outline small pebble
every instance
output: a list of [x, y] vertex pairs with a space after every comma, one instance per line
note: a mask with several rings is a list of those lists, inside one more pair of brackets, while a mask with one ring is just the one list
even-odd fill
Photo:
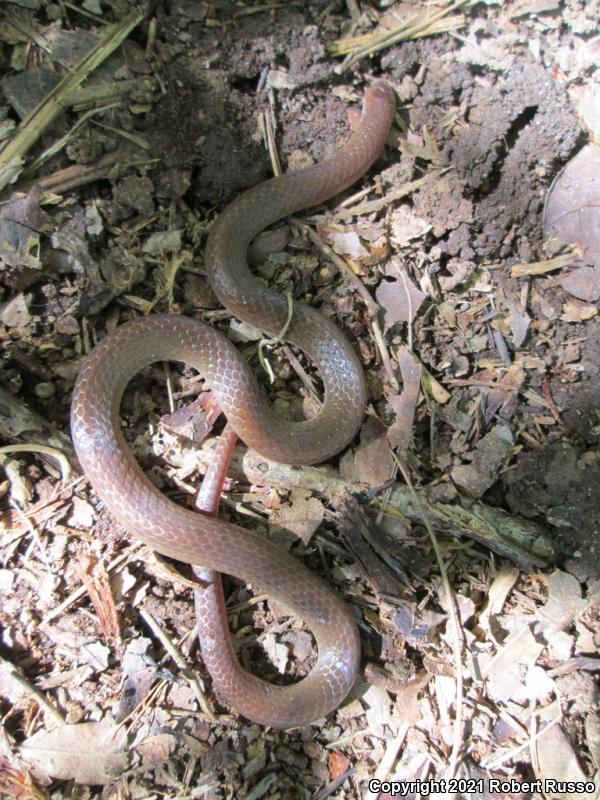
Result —
[[35, 393], [38, 397], [42, 399], [46, 399], [52, 397], [55, 393], [55, 387], [53, 383], [49, 382], [39, 382], [35, 387]]

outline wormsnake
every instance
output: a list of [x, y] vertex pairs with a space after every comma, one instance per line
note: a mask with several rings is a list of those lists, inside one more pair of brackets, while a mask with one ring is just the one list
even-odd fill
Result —
[[[85, 360], [75, 386], [71, 412], [72, 435], [81, 467], [110, 512], [130, 533], [163, 555], [232, 575], [257, 586], [306, 622], [317, 641], [318, 661], [308, 676], [292, 686], [275, 686], [248, 674], [237, 662], [229, 634], [220, 633], [225, 614], [221, 608], [222, 621], [203, 655], [218, 695], [246, 717], [262, 724], [284, 729], [309, 723], [337, 708], [352, 686], [359, 666], [359, 637], [354, 619], [342, 600], [300, 563], [259, 534], [179, 507], [160, 492], [137, 464], [121, 433], [119, 410], [125, 386], [138, 371], [152, 362], [168, 360], [190, 363], [204, 377], [236, 433], [249, 446], [268, 458], [301, 466], [324, 461], [345, 447], [357, 432], [365, 411], [366, 395], [364, 375], [356, 354], [340, 330], [316, 310], [296, 302], [284, 338], [303, 350], [315, 362], [324, 385], [324, 402], [317, 416], [302, 422], [289, 422], [275, 416], [247, 363], [226, 337], [201, 321], [175, 315], [157, 315], [128, 322], [102, 340]], [[350, 139], [332, 156], [310, 168], [265, 181], [241, 195], [224, 210], [210, 230], [206, 251], [206, 265], [211, 286], [222, 303], [232, 314], [274, 337], [282, 331], [289, 316], [288, 301], [256, 281], [249, 272], [246, 253], [251, 240], [264, 228], [287, 215], [321, 203], [349, 187], [374, 163], [385, 145], [395, 109], [394, 93], [388, 83], [377, 79], [365, 92], [362, 116]]]

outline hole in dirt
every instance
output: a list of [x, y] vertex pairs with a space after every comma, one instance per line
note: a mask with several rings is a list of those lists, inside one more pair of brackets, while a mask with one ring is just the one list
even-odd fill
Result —
[[285, 53], [276, 53], [274, 62], [277, 67], [282, 67], [288, 69], [290, 68], [290, 61]]
[[521, 131], [525, 129], [533, 120], [538, 110], [538, 105], [533, 105], [525, 108], [511, 124], [507, 133], [504, 138], [506, 151], [510, 150], [515, 144]]
[[522, 131], [530, 125], [534, 118], [538, 110], [538, 105], [532, 105], [525, 108], [511, 123], [507, 131], [500, 140], [497, 151], [497, 155], [493, 170], [489, 177], [479, 191], [474, 193], [474, 201], [476, 202], [484, 196], [489, 194], [497, 188], [500, 182], [504, 163], [509, 153], [515, 146]]
[[257, 74], [251, 77], [236, 75], [238, 76], [233, 76], [230, 82], [231, 88], [236, 89], [244, 94], [255, 95], [257, 86], [261, 75]]

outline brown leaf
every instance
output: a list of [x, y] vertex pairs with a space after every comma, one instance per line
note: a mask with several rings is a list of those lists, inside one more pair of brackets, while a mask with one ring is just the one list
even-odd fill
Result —
[[587, 304], [574, 298], [566, 301], [563, 307], [563, 312], [560, 316], [561, 319], [566, 322], [581, 322], [593, 317], [598, 314], [598, 309], [593, 305]]
[[12, 767], [5, 757], [0, 757], [0, 795], [7, 798], [20, 798], [20, 800], [48, 800], [50, 795], [36, 785], [28, 771]]
[[305, 490], [298, 489], [291, 492], [289, 504], [281, 506], [273, 515], [271, 520], [297, 534], [304, 544], [308, 544], [315, 532], [322, 523], [324, 515], [324, 510], [322, 502]]
[[515, 349], [520, 348], [526, 337], [531, 320], [530, 316], [527, 313], [519, 304], [512, 301], [508, 301], [509, 309], [508, 321], [513, 337], [513, 341]]
[[401, 247], [408, 245], [411, 240], [424, 236], [432, 227], [428, 221], [417, 216], [411, 206], [407, 205], [401, 205], [391, 214], [391, 238], [393, 243]]
[[157, 677], [158, 667], [148, 651], [151, 646], [151, 641], [143, 637], [138, 637], [127, 644], [121, 660], [123, 676], [123, 687], [120, 697], [117, 715], [117, 720], [120, 721], [130, 714], [134, 707], [142, 702], [148, 694]]
[[120, 619], [109, 578], [103, 561], [87, 553], [81, 553], [78, 566], [79, 573], [97, 613], [100, 626], [104, 637], [110, 644], [120, 646], [122, 642], [120, 630]]
[[346, 772], [350, 766], [350, 761], [344, 754], [339, 751], [333, 751], [329, 754], [328, 761], [328, 766], [331, 778], [334, 781]]
[[173, 434], [188, 438], [197, 444], [201, 444], [212, 430], [222, 411], [215, 397], [212, 392], [203, 392], [194, 400], [170, 414], [165, 414], [161, 419], [161, 426]]
[[397, 322], [412, 322], [426, 297], [424, 293], [414, 285], [398, 261], [394, 259], [385, 273], [396, 280], [390, 281], [382, 281], [376, 291], [377, 301], [384, 311], [385, 324], [384, 329], [386, 333]]
[[126, 736], [125, 731], [108, 718], [100, 722], [90, 722], [71, 725], [64, 725], [51, 731], [41, 730], [23, 742], [19, 749], [21, 757], [35, 770], [43, 775], [64, 780], [73, 780], [77, 783], [89, 785], [106, 785], [127, 768], [127, 754], [121, 749], [125, 746]]
[[499, 424], [483, 437], [479, 441], [472, 455], [472, 464], [456, 466], [451, 471], [452, 480], [465, 491], [473, 497], [480, 497], [498, 478], [500, 470], [513, 453], [514, 444], [510, 431], [503, 425]]
[[39, 254], [40, 249], [39, 240], [39, 234], [49, 229], [50, 218], [46, 212], [42, 210], [39, 204], [40, 189], [36, 187], [24, 195], [19, 195], [3, 204], [0, 210], [0, 271], [9, 267], [25, 267], [29, 269], [41, 269]]
[[405, 452], [409, 446], [412, 436], [415, 414], [420, 388], [421, 368], [407, 348], [402, 346], [397, 353], [397, 359], [399, 364], [404, 385], [402, 393], [388, 398], [388, 402], [395, 412], [396, 420], [387, 430], [387, 438], [392, 448], [399, 448], [401, 452]]
[[566, 244], [576, 244], [583, 252], [586, 259], [593, 263], [600, 263], [600, 147], [594, 144], [589, 144], [582, 149], [563, 169], [554, 181], [547, 199], [544, 215], [544, 233], [547, 238], [555, 238]]
[[575, 297], [583, 301], [594, 302], [600, 299], [600, 267], [593, 268], [588, 266], [584, 266], [569, 272], [565, 275], [560, 277], [558, 283], [568, 292]]
[[[576, 753], [559, 724], [553, 724], [553, 718], [546, 720], [546, 725], [532, 743], [533, 748], [536, 754], [536, 778], [577, 783], [577, 782], [586, 783], [586, 776], [578, 761]], [[597, 796], [595, 792], [585, 793], [572, 791], [556, 792], [547, 790], [549, 796], [566, 800], [592, 800]]]
[[135, 750], [140, 754], [143, 766], [149, 768], [165, 762], [171, 758], [179, 743], [175, 735], [171, 733], [164, 732], [147, 737], [135, 745]]
[[516, 412], [518, 404], [518, 398], [519, 392], [526, 378], [526, 373], [519, 365], [513, 364], [508, 369], [499, 381], [496, 388], [489, 389], [485, 395], [484, 419], [487, 426], [496, 414], [505, 419], [510, 419]]
[[372, 487], [382, 485], [392, 477], [394, 466], [394, 462], [387, 439], [387, 428], [374, 417], [368, 417], [361, 430], [361, 442], [354, 452], [349, 451], [342, 459], [340, 465], [341, 474], [346, 480], [364, 483]]
[[528, 672], [532, 668], [543, 649], [545, 644], [537, 642], [528, 624], [520, 629], [513, 632], [506, 640], [490, 663], [484, 676], [487, 680], [490, 695], [497, 701], [507, 702], [523, 685]]
[[586, 607], [588, 603], [581, 597], [581, 587], [579, 581], [573, 576], [557, 569], [545, 579], [548, 586], [549, 595], [547, 603], [537, 612], [537, 617], [540, 622], [546, 638], [553, 633], [563, 630], [570, 626], [573, 621]]

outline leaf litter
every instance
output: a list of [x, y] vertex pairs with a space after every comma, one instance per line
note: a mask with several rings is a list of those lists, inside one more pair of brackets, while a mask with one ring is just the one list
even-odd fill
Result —
[[[77, 477], [59, 488], [56, 468], [25, 454], [13, 455], [0, 491], [7, 505], [2, 517], [0, 587], [3, 652], [10, 658], [0, 675], [9, 758], [0, 786], [11, 796], [42, 796], [51, 779], [98, 786], [114, 784], [137, 796], [362, 797], [369, 779], [449, 775], [591, 779], [598, 771], [598, 510], [594, 500], [600, 468], [597, 452], [598, 290], [594, 216], [597, 161], [594, 143], [579, 149], [584, 124], [595, 136], [593, 18], [589, 4], [571, 1], [557, 14], [556, 3], [454, 4], [425, 13], [416, 3], [395, 5], [378, 21], [357, 14], [350, 37], [342, 14], [313, 18], [309, 9], [273, 8], [266, 29], [259, 6], [177, 8], [169, 24], [160, 12], [109, 58], [98, 4], [66, 29], [39, 8], [28, 11], [6, 40], [13, 53], [0, 134], [10, 138], [18, 117], [41, 100], [40, 139], [11, 138], [0, 172], [7, 188], [0, 211], [0, 336], [3, 373], [0, 418], [3, 437], [27, 439], [28, 430], [63, 433], [71, 383], [90, 344], [135, 311], [166, 310], [203, 316], [231, 331], [250, 360], [256, 360], [258, 334], [238, 329], [208, 290], [200, 252], [215, 209], [269, 173], [256, 134], [256, 111], [266, 97], [277, 118], [273, 138], [289, 162], [319, 160], [346, 130], [343, 107], [361, 94], [349, 77], [360, 53], [375, 52], [379, 71], [394, 84], [400, 100], [396, 128], [380, 165], [330, 217], [321, 213], [254, 254], [260, 279], [319, 307], [349, 332], [367, 372], [371, 405], [358, 442], [332, 468], [291, 470], [241, 457], [233, 463], [222, 514], [258, 528], [304, 556], [350, 601], [360, 621], [365, 672], [338, 713], [301, 732], [268, 733], [213, 706], [210, 685], [195, 658], [188, 578], [158, 566], [136, 546], [123, 549], [121, 533]], [[123, 414], [136, 454], [161, 488], [186, 503], [209, 456], [219, 409], [207, 407], [201, 384], [188, 372], [170, 372], [170, 390], [178, 411], [157, 386], [165, 374], [153, 367], [125, 400]], [[314, 656], [311, 636], [282, 609], [234, 582], [227, 590], [237, 649], [258, 674], [290, 680], [307, 674]], [[268, 355], [277, 411], [297, 418], [318, 407], [319, 381], [303, 358], [277, 348]], [[44, 101], [78, 82], [89, 45], [99, 58], [88, 86], [99, 105], [86, 117], [86, 93], [65, 97], [59, 115]], [[454, 592], [452, 603], [439, 583], [426, 516]], [[325, 40], [337, 57], [348, 53], [330, 98]], [[261, 64], [277, 62], [283, 41], [290, 58], [261, 78]], [[206, 64], [206, 52], [218, 53], [220, 77]], [[397, 479], [398, 455], [415, 494]], [[27, 60], [30, 47], [44, 64], [41, 73]], [[57, 66], [66, 63], [75, 75], [68, 86]], [[544, 569], [562, 547], [561, 566]], [[160, 79], [155, 69], [156, 47], [163, 60]], [[575, 116], [564, 86], [580, 105]]]

